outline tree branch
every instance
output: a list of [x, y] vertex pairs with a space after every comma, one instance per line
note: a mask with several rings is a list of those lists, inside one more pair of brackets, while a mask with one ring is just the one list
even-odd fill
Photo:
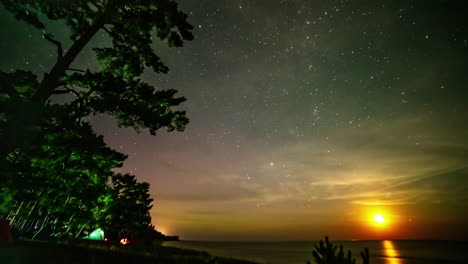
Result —
[[16, 101], [20, 99], [20, 96], [18, 92], [14, 87], [9, 78], [7, 73], [3, 72], [0, 72], [0, 87], [11, 99]]
[[50, 42], [56, 46], [57, 46], [57, 55], [58, 53], [57, 61], [61, 60], [63, 57], [63, 51], [62, 44], [53, 37], [52, 34], [51, 34], [47, 33], [49, 34], [44, 34], [43, 37]]
[[105, 31], [112, 37], [112, 32], [104, 26], [101, 28]]
[[113, 32], [104, 26], [101, 28], [108, 33], [109, 37], [113, 38], [117, 38], [118, 39], [124, 44], [131, 49], [132, 45], [128, 43], [124, 36], [121, 34], [117, 34]]
[[36, 92], [31, 99], [36, 102], [45, 103], [47, 99], [60, 84], [60, 79], [80, 52], [105, 23], [106, 18], [104, 12], [103, 14], [98, 15], [93, 24], [86, 30], [81, 34], [78, 40], [76, 40], [70, 48], [63, 57], [63, 58], [57, 61], [57, 62], [47, 76], [43, 79]]
[[87, 71], [79, 69], [73, 68], [68, 68], [67, 70], [71, 71], [82, 72], [83, 72], [83, 73]]
[[[79, 106], [79, 114], [77, 115], [78, 117], [78, 123], [82, 122], [81, 121], [82, 113], [84, 110], [85, 105], [85, 101], [83, 98], [77, 91], [66, 86], [64, 86], [65, 90], [55, 90], [54, 89], [53, 94], [63, 94], [70, 93], [74, 94], [77, 98], [77, 99]], [[87, 97], [89, 93], [89, 91], [86, 96]]]
[[76, 91], [67, 87], [64, 88], [67, 90], [54, 90], [53, 94], [63, 94], [70, 93], [74, 94], [77, 98], [77, 99], [81, 100], [81, 98], [80, 94]]

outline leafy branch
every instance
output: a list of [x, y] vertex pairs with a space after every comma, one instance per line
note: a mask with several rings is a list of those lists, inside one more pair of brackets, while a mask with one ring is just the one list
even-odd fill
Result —
[[[352, 257], [352, 253], [348, 250], [347, 254], [344, 253], [343, 247], [341, 244], [339, 247], [333, 244], [329, 241], [328, 237], [325, 237], [325, 240], [320, 240], [318, 245], [315, 245], [315, 248], [312, 253], [316, 264], [356, 264], [356, 259]], [[361, 257], [364, 264], [369, 264], [369, 251], [367, 247], [361, 253]], [[309, 260], [307, 263], [310, 264]]]
[[0, 86], [1, 90], [7, 94], [13, 101], [18, 101], [20, 98], [20, 96], [18, 92], [14, 87], [10, 79], [8, 74], [4, 72], [0, 72]]

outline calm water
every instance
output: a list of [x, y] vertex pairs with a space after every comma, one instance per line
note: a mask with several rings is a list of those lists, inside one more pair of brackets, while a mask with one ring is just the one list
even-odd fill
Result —
[[[458, 264], [463, 263], [468, 264], [468, 242], [444, 241], [387, 241], [340, 241], [346, 251], [351, 250], [356, 258], [360, 261], [359, 254], [360, 250], [367, 247], [370, 251], [371, 259], [371, 264], [445, 264], [443, 263]], [[307, 259], [314, 263], [311, 252], [316, 242], [240, 242], [211, 242], [189, 241], [176, 241], [172, 242], [165, 242], [164, 245], [206, 251], [213, 255], [251, 260], [263, 263], [278, 264], [305, 264]]]

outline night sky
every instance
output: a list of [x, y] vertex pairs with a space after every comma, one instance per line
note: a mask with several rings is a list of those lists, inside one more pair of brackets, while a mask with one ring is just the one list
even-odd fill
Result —
[[[326, 1], [307, 0], [209, 1], [179, 0], [180, 8], [189, 15], [189, 21], [194, 27], [195, 40], [185, 44], [183, 48], [170, 48], [161, 41], [153, 43], [155, 51], [170, 68], [169, 75], [156, 75], [148, 70], [143, 79], [161, 89], [175, 88], [188, 100], [179, 108], [187, 111], [190, 122], [185, 132], [161, 132], [154, 136], [145, 131], [139, 134], [128, 128], [118, 128], [113, 119], [105, 116], [89, 117], [96, 131], [115, 149], [130, 155], [121, 171], [135, 174], [139, 180], [150, 182], [155, 201], [152, 211], [153, 222], [158, 230], [187, 239], [235, 240], [309, 240], [328, 235], [334, 238], [466, 238], [468, 218], [468, 30], [465, 16], [468, 10], [461, 1]], [[19, 68], [32, 70], [41, 74], [55, 62], [55, 47], [40, 37], [42, 32], [16, 20], [1, 7], [0, 69], [6, 71]], [[390, 222], [385, 230], [377, 230], [366, 222], [372, 212], [382, 212]], [[97, 68], [93, 52], [87, 48], [74, 66]], [[67, 45], [68, 30], [59, 22], [50, 23], [50, 31]], [[103, 34], [93, 39], [92, 45], [109, 45]]]

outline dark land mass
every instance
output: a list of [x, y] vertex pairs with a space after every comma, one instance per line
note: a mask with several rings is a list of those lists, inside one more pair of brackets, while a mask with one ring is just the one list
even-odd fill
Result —
[[255, 262], [212, 256], [206, 252], [155, 245], [150, 248], [140, 248], [129, 246], [110, 245], [102, 243], [74, 241], [52, 242], [26, 241], [22, 240], [13, 242], [0, 244], [0, 264], [26, 264], [35, 263], [60, 264], [64, 263], [79, 264], [104, 264], [108, 263], [117, 264], [127, 264], [131, 263], [146, 264], [160, 263], [169, 264], [256, 264]]

